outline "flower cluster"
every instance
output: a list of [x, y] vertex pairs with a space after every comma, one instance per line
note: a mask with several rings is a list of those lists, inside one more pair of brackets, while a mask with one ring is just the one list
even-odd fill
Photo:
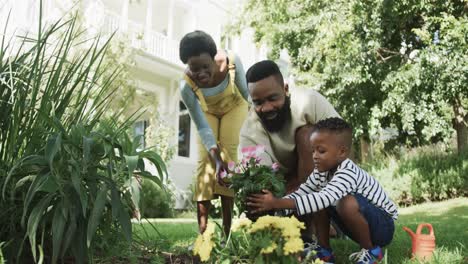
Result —
[[210, 257], [211, 252], [215, 244], [213, 240], [213, 235], [215, 232], [215, 224], [211, 222], [209, 222], [206, 229], [204, 233], [198, 236], [194, 244], [193, 253], [195, 255], [201, 256], [200, 257], [201, 261], [208, 261]]
[[[255, 223], [245, 218], [238, 219], [233, 222], [230, 235], [224, 246], [219, 243], [212, 241], [220, 241], [221, 233], [214, 233], [212, 229], [207, 229], [203, 235], [199, 235], [195, 244], [194, 254], [199, 255], [203, 262], [209, 261], [213, 263], [219, 263], [228, 260], [233, 261], [229, 263], [300, 263], [299, 256], [303, 249], [304, 245], [300, 235], [300, 229], [304, 229], [304, 224], [297, 220], [294, 216], [290, 217], [262, 216]], [[217, 238], [216, 234], [220, 235]]]
[[[258, 219], [251, 227], [249, 231], [251, 233], [259, 233], [264, 232], [275, 235], [277, 232], [280, 235], [279, 240], [284, 242], [283, 246], [282, 251], [285, 256], [292, 254], [298, 253], [302, 251], [304, 246], [302, 239], [300, 237], [300, 230], [305, 228], [303, 223], [299, 221], [293, 216], [289, 218], [287, 217], [263, 216]], [[262, 249], [260, 253], [268, 254], [273, 252], [278, 246], [274, 241], [269, 247]]]
[[278, 163], [274, 163], [270, 166], [261, 163], [268, 163], [262, 159], [262, 156], [268, 155], [264, 146], [257, 146], [244, 147], [241, 151], [242, 153], [242, 160], [238, 163], [229, 163], [228, 166], [229, 172], [225, 174], [227, 178], [232, 184], [232, 188], [236, 192], [236, 197], [235, 201], [240, 213], [246, 212], [245, 202], [247, 197], [252, 194], [261, 193], [263, 189], [268, 189], [277, 197], [282, 197], [285, 193], [285, 181]]

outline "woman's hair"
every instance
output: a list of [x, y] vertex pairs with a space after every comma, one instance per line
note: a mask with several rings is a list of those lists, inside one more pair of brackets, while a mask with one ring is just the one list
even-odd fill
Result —
[[217, 52], [217, 48], [214, 41], [210, 35], [200, 30], [198, 30], [188, 33], [181, 39], [179, 47], [179, 56], [181, 61], [186, 64], [189, 58], [194, 56], [198, 56], [203, 53], [207, 53], [214, 59]]

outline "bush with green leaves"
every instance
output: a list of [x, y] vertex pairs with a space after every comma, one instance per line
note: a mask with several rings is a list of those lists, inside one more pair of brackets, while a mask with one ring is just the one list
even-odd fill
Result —
[[[94, 237], [104, 238], [115, 230], [130, 239], [131, 233], [130, 215], [138, 212], [140, 184], [141, 178], [149, 178], [162, 186], [166, 173], [164, 163], [156, 153], [145, 150], [136, 152], [136, 140], [130, 140], [126, 131], [135, 117], [118, 124], [103, 118], [106, 114], [114, 92], [112, 82], [120, 72], [118, 65], [104, 68], [102, 63], [110, 40], [91, 39], [78, 29], [75, 18], [67, 21], [60, 21], [27, 37], [18, 37], [8, 41], [4, 33], [0, 48], [0, 166], [0, 185], [2, 192], [0, 207], [0, 237], [7, 240], [3, 251], [7, 261], [19, 263], [31, 262], [31, 258], [37, 259], [37, 252], [49, 262], [54, 263], [60, 258], [72, 255], [77, 263], [92, 261], [92, 254], [95, 250]], [[148, 160], [158, 168], [158, 177], [146, 172], [144, 160]]]
[[400, 157], [390, 155], [385, 158], [379, 158], [377, 163], [369, 163], [364, 166], [372, 175], [378, 179], [392, 199], [401, 205], [408, 205], [420, 203], [426, 201], [435, 201], [448, 199], [468, 195], [468, 151], [463, 151], [459, 153], [453, 150], [435, 150], [440, 148], [434, 145], [429, 148], [416, 148], [400, 154]]
[[156, 184], [151, 180], [143, 179], [141, 189], [141, 213], [142, 217], [147, 218], [168, 218], [174, 216], [174, 209], [173, 211], [175, 201], [174, 198], [173, 193], [166, 188], [162, 188], [160, 185]]

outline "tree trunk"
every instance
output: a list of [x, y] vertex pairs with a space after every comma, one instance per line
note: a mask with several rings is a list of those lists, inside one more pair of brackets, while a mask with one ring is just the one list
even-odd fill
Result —
[[367, 139], [363, 136], [361, 136], [360, 139], [360, 154], [361, 162], [363, 163], [367, 162], [371, 158], [369, 154], [370, 154], [370, 145]]
[[457, 123], [454, 124], [454, 129], [456, 130], [457, 142], [457, 148], [459, 153], [468, 148], [468, 127], [466, 122], [468, 122], [465, 117], [465, 122]]
[[459, 153], [463, 151], [464, 150], [468, 149], [468, 115], [463, 107], [455, 105], [453, 108], [454, 108], [455, 117], [453, 120], [453, 126], [456, 132], [457, 140], [457, 148]]

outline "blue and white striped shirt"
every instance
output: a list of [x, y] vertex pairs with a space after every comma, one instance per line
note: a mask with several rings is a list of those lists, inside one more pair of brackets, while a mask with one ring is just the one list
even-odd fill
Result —
[[310, 175], [305, 183], [301, 184], [298, 190], [284, 197], [295, 200], [297, 214], [302, 215], [318, 211], [327, 207], [336, 205], [337, 201], [349, 194], [360, 194], [369, 200], [369, 202], [388, 213], [392, 218], [396, 220], [398, 216], [397, 207], [385, 192], [380, 184], [375, 179], [349, 159], [345, 159], [338, 167], [335, 173], [331, 176], [329, 171], [320, 173], [316, 170]]

